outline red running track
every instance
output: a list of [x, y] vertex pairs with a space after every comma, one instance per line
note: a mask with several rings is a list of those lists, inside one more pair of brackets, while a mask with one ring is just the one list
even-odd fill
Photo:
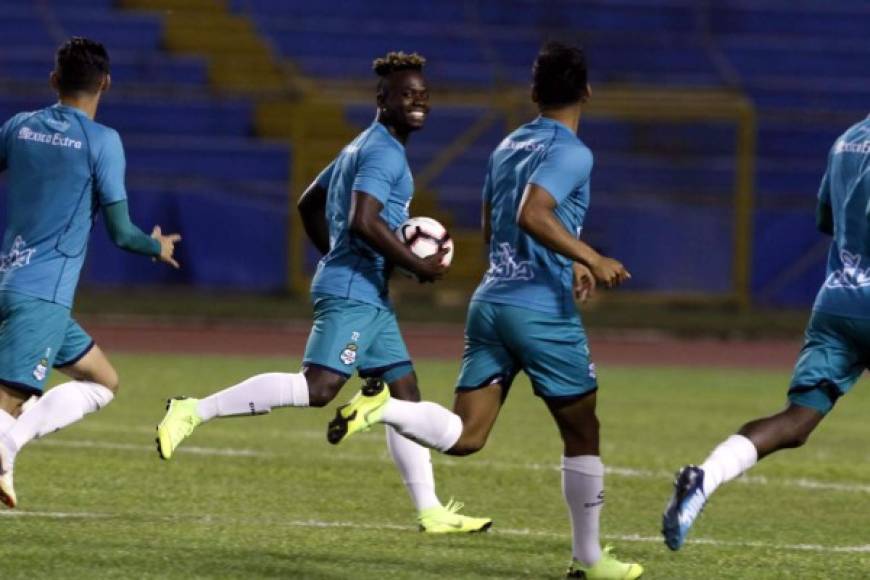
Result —
[[[175, 324], [129, 322], [115, 323], [86, 320], [82, 323], [106, 352], [142, 352], [192, 354], [215, 354], [301, 357], [310, 326], [301, 323], [284, 325], [244, 324]], [[800, 338], [789, 340], [774, 340], [730, 341], [711, 339], [678, 339], [652, 334], [618, 336], [596, 332], [592, 328], [589, 332], [593, 359], [597, 364], [789, 369], [794, 363], [801, 343]], [[433, 325], [405, 324], [402, 330], [412, 356], [416, 358], [459, 359], [462, 353], [463, 335], [461, 327], [452, 325]]]

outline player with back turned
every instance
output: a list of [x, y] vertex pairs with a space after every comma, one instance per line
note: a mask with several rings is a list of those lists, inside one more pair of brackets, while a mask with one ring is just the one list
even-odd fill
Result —
[[[149, 237], [130, 222], [124, 179], [126, 161], [118, 132], [93, 121], [102, 95], [110, 86], [109, 57], [102, 44], [82, 38], [72, 38], [58, 49], [50, 83], [59, 96], [59, 103], [41, 110], [17, 114], [0, 127], [0, 169], [8, 178], [6, 223], [0, 254], [0, 500], [11, 508], [18, 503], [13, 485], [13, 465], [20, 449], [30, 441], [67, 426], [110, 403], [118, 389], [118, 375], [99, 347], [70, 314], [94, 219], [101, 211], [113, 243], [124, 250], [152, 257], [177, 268], [173, 253], [178, 234], [164, 236], [157, 226]], [[73, 379], [43, 393], [52, 366]], [[33, 396], [42, 398], [22, 412], [23, 403]]]
[[[354, 371], [377, 384], [384, 380], [396, 398], [415, 401], [420, 399], [416, 376], [387, 293], [390, 271], [395, 265], [414, 273], [422, 281], [437, 281], [444, 273], [443, 252], [424, 259], [417, 257], [393, 233], [406, 218], [414, 189], [404, 147], [411, 133], [423, 128], [429, 109], [429, 94], [422, 71], [425, 60], [417, 55], [398, 52], [374, 61], [374, 70], [379, 79], [376, 98], [378, 115], [372, 125], [355, 138], [303, 193], [299, 203], [303, 224], [311, 241], [323, 254], [310, 287], [314, 306], [314, 321], [299, 373], [262, 373], [203, 399], [178, 398], [170, 401], [166, 416], [158, 427], [158, 447], [161, 457], [169, 459], [178, 445], [201, 423], [216, 417], [263, 414], [277, 407], [323, 407], [332, 400]], [[442, 505], [437, 497], [429, 450], [389, 428], [386, 432], [389, 449], [417, 509], [420, 528], [429, 533], [475, 532], [487, 529], [492, 521], [486, 518], [473, 518], [456, 513], [461, 504]]]
[[414, 403], [392, 399], [386, 391], [374, 394], [359, 393], [329, 426], [328, 436], [334, 444], [378, 421], [434, 449], [453, 455], [466, 455], [482, 449], [517, 373], [524, 370], [551, 413], [563, 438], [562, 480], [573, 528], [573, 559], [567, 576], [591, 580], [639, 578], [643, 571], [640, 565], [621, 562], [599, 544], [599, 516], [604, 500], [603, 465], [599, 457], [599, 426], [595, 411], [597, 384], [584, 329], [573, 302], [594, 290], [596, 281], [612, 288], [631, 276], [619, 262], [602, 256], [579, 239], [590, 198], [591, 152], [576, 135], [584, 103], [589, 95], [585, 57], [580, 49], [558, 43], [546, 44], [538, 54], [533, 69], [533, 98], [541, 115], [508, 135], [491, 155], [483, 189], [484, 236], [489, 247], [490, 265], [469, 306], [462, 368], [457, 384], [453, 413], [432, 402]]
[[761, 459], [779, 450], [801, 446], [842, 396], [850, 390], [865, 369], [870, 368], [870, 117], [850, 128], [836, 140], [829, 153], [827, 167], [818, 193], [817, 226], [822, 233], [833, 236], [827, 267], [827, 276], [818, 293], [805, 333], [805, 341], [798, 358], [788, 392], [788, 406], [779, 413], [747, 423], [715, 448], [700, 466], [686, 465], [678, 472], [673, 493], [663, 515], [662, 530], [666, 545], [674, 551], [681, 548], [691, 527], [713, 492], [721, 485], [747, 471]]

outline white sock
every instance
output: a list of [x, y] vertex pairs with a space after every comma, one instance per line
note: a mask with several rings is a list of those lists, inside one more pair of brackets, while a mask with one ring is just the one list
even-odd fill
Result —
[[14, 417], [4, 410], [0, 409], [0, 435], [5, 434], [14, 424], [16, 420]]
[[309, 393], [306, 377], [300, 373], [265, 373], [249, 378], [242, 382], [218, 392], [199, 401], [197, 410], [202, 421], [208, 421], [216, 417], [265, 414], [270, 412], [272, 408], [290, 406], [305, 407], [309, 406]]
[[562, 458], [562, 480], [563, 494], [569, 509], [572, 527], [573, 549], [573, 557], [587, 567], [597, 563], [601, 557], [601, 550], [599, 538], [599, 524], [600, 514], [604, 501], [603, 479], [604, 475], [604, 466], [599, 456], [586, 455]]
[[744, 436], [735, 434], [731, 436], [714, 449], [710, 455], [700, 467], [704, 470], [703, 492], [708, 497], [722, 484], [735, 478], [755, 465], [758, 459], [757, 450], [752, 442]]
[[435, 492], [435, 483], [430, 450], [403, 436], [390, 425], [386, 425], [386, 437], [389, 450], [394, 462], [399, 470], [403, 481], [417, 510], [419, 511], [442, 505]]
[[401, 434], [428, 447], [444, 452], [452, 448], [461, 436], [463, 427], [460, 417], [440, 405], [429, 402], [416, 402], [402, 401], [390, 398], [384, 407], [382, 418], [383, 423], [393, 426]]
[[25, 445], [32, 440], [56, 431], [80, 420], [86, 415], [102, 408], [112, 401], [114, 394], [111, 390], [100, 384], [84, 381], [70, 381], [50, 389], [37, 403], [20, 415], [13, 426], [1, 437], [14, 456]]

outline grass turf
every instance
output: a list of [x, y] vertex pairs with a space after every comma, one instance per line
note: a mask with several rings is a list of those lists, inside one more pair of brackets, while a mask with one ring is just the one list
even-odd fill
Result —
[[[414, 512], [386, 452], [381, 430], [359, 436], [334, 449], [325, 442], [324, 432], [333, 409], [281, 410], [264, 417], [218, 420], [199, 429], [170, 462], [160, 462], [153, 447], [153, 427], [163, 414], [163, 399], [176, 394], [202, 395], [258, 372], [295, 368], [296, 362], [279, 359], [126, 355], [113, 357], [122, 377], [123, 392], [109, 408], [62, 432], [32, 444], [19, 456], [15, 478], [22, 510], [0, 514], [0, 578], [16, 578], [548, 578], [560, 578], [569, 559], [569, 525], [560, 490], [558, 435], [542, 404], [531, 395], [525, 379], [517, 381], [486, 449], [476, 456], [460, 459], [434, 457], [439, 494], [445, 500], [454, 495], [466, 503], [468, 514], [492, 516], [497, 524], [489, 535], [430, 537], [415, 532]], [[669, 494], [672, 472], [682, 463], [701, 460], [713, 446], [745, 421], [782, 406], [786, 373], [610, 367], [601, 370], [600, 410], [603, 459], [611, 468], [601, 529], [620, 557], [642, 562], [649, 578], [676, 579], [760, 578], [859, 578], [870, 570], [866, 515], [870, 509], [870, 467], [867, 462], [865, 417], [870, 395], [861, 385], [840, 403], [806, 448], [765, 459], [744, 482], [725, 486], [712, 500], [682, 552], [670, 553], [657, 538], [661, 510]], [[426, 398], [449, 403], [456, 363], [421, 362], [417, 367]], [[338, 399], [350, 398], [355, 387], [350, 383]]]

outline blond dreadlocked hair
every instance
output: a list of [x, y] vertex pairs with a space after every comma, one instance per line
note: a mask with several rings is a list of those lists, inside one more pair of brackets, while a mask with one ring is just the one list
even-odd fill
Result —
[[375, 59], [372, 64], [372, 68], [376, 75], [382, 78], [394, 72], [405, 70], [414, 70], [418, 71], [422, 70], [426, 62], [424, 57], [415, 52], [408, 54], [402, 51], [390, 52], [383, 57]]

